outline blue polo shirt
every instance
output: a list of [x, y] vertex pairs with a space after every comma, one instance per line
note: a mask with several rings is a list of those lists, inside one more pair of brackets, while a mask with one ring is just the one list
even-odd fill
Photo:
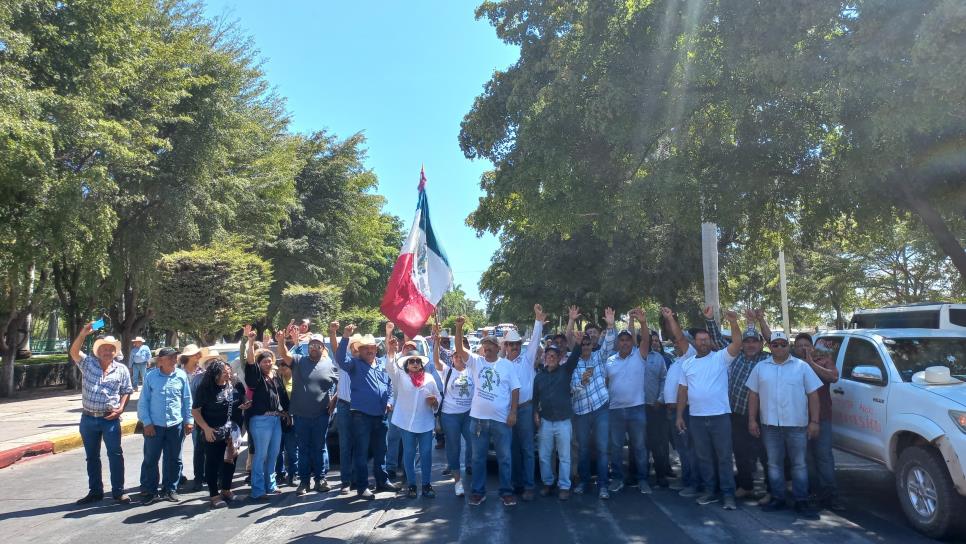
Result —
[[346, 357], [349, 338], [343, 337], [339, 343], [336, 359], [340, 366], [348, 375], [350, 379], [351, 393], [350, 409], [374, 416], [385, 416], [386, 408], [392, 396], [392, 387], [389, 375], [380, 364], [372, 365], [357, 357]]

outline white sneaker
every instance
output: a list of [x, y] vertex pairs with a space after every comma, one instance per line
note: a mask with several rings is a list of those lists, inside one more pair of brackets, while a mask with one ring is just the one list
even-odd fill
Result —
[[455, 493], [457, 497], [463, 497], [465, 493], [464, 492], [464, 488], [462, 482], [463, 481], [457, 481], [455, 484], [454, 489], [455, 487]]

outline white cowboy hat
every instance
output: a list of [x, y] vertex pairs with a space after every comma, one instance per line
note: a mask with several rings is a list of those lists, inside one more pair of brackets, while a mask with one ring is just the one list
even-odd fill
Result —
[[413, 350], [399, 356], [396, 361], [397, 367], [401, 370], [406, 371], [406, 365], [410, 359], [419, 359], [424, 368], [429, 362], [429, 358], [424, 356], [420, 355], [418, 351]]
[[964, 383], [963, 381], [951, 376], [950, 369], [945, 366], [932, 366], [923, 371], [915, 373], [912, 378], [913, 383], [925, 385], [947, 385]]
[[502, 338], [502, 342], [506, 343], [507, 342], [522, 342], [522, 338], [517, 330], [511, 330], [506, 333]]
[[199, 348], [196, 344], [193, 343], [186, 346], [181, 352], [181, 356], [187, 358], [199, 354], [199, 353], [203, 356], [208, 353], [209, 349], [206, 347]]
[[223, 362], [227, 362], [227, 357], [221, 354], [216, 350], [209, 350], [205, 347], [205, 351], [199, 361], [199, 366], [205, 366], [209, 361], [216, 360], [222, 360]]
[[362, 335], [358, 333], [357, 333], [350, 336], [348, 345], [351, 350], [353, 346], [358, 344], [361, 340], [362, 339]]
[[138, 336], [131, 341], [134, 342], [139, 342], [144, 343], [145, 341], [144, 337]]
[[377, 342], [372, 334], [369, 334], [362, 336], [356, 341], [357, 347], [362, 348], [360, 347], [373, 346], [377, 346]]
[[92, 348], [92, 352], [96, 355], [100, 347], [104, 345], [113, 345], [117, 354], [120, 354], [121, 350], [121, 342], [116, 339], [112, 336], [105, 336], [96, 340], [95, 341]]
[[443, 330], [439, 336], [439, 338], [443, 339], [444, 338], [451, 338], [450, 333], [448, 329], [444, 330]]

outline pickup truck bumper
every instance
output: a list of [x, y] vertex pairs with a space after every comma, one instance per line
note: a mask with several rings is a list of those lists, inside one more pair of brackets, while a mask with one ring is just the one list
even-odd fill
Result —
[[966, 496], [966, 456], [966, 435], [960, 433], [952, 438], [948, 435], [944, 435], [937, 438], [934, 442], [941, 453], [945, 461], [955, 488], [960, 495]]

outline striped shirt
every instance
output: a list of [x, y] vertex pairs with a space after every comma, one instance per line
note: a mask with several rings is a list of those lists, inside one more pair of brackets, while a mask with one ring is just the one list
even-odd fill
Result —
[[[607, 359], [610, 353], [607, 349], [601, 348], [591, 354], [589, 359], [578, 359], [571, 378], [572, 405], [575, 415], [583, 415], [608, 405], [609, 401], [609, 395], [606, 381], [607, 375]], [[581, 380], [583, 372], [589, 368], [594, 368], [588, 384], [584, 385]]]
[[106, 372], [103, 371], [97, 358], [89, 355], [84, 358], [78, 366], [82, 374], [82, 409], [92, 412], [106, 412], [120, 407], [120, 398], [133, 392], [131, 377], [126, 366], [115, 361], [112, 361]]

